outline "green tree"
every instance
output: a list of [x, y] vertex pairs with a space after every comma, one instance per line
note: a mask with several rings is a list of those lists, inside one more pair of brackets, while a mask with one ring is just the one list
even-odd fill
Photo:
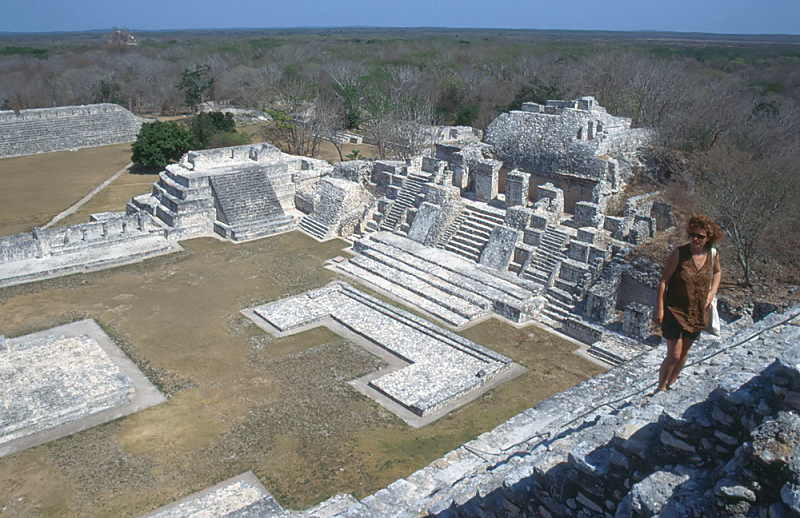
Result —
[[473, 122], [477, 119], [479, 112], [480, 108], [478, 104], [472, 104], [460, 109], [456, 114], [454, 124], [461, 126], [472, 126]]
[[157, 121], [150, 123], [144, 123], [132, 147], [132, 152], [131, 162], [149, 168], [163, 168], [171, 161], [177, 160], [191, 148], [193, 138], [188, 130], [176, 122], [168, 122]]
[[109, 81], [101, 80], [97, 86], [97, 101], [101, 103], [108, 103], [121, 104], [121, 100], [119, 96], [121, 91], [121, 87], [119, 83], [114, 83]]
[[190, 106], [195, 113], [198, 105], [202, 103], [206, 98], [207, 94], [212, 90], [214, 83], [214, 78], [209, 76], [212, 68], [208, 65], [202, 65], [196, 64], [193, 71], [187, 68], [183, 72], [181, 79], [176, 82], [174, 87], [184, 92], [186, 104]]
[[220, 133], [235, 133], [235, 121], [232, 114], [219, 112], [212, 112], [208, 113], [200, 113], [191, 121], [190, 130], [194, 139], [194, 147], [202, 149], [208, 148], [213, 139]]

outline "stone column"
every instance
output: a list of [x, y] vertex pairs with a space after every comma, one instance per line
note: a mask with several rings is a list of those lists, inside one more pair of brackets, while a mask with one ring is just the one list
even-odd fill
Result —
[[500, 161], [486, 160], [477, 163], [473, 166], [475, 177], [475, 195], [477, 200], [488, 202], [496, 198], [498, 194], [499, 176], [499, 170], [502, 164]]
[[529, 194], [530, 174], [515, 169], [508, 173], [506, 179], [505, 193], [506, 207], [523, 206], [527, 206]]

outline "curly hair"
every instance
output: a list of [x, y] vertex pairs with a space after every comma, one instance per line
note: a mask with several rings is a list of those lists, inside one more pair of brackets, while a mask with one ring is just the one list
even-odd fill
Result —
[[693, 214], [686, 224], [686, 232], [688, 236], [693, 230], [699, 229], [704, 230], [708, 238], [706, 242], [706, 247], [711, 248], [715, 243], [721, 239], [722, 235], [722, 230], [712, 218], [706, 215], [700, 214]]

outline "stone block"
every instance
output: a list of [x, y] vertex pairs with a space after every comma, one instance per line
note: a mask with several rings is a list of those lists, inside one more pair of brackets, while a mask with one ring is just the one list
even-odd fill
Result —
[[488, 241], [481, 254], [479, 263], [484, 266], [498, 270], [506, 270], [515, 250], [517, 243], [522, 242], [523, 234], [521, 231], [507, 227], [498, 225], [493, 228]]
[[534, 229], [542, 230], [542, 231], [546, 229], [549, 222], [548, 218], [545, 216], [537, 214], [532, 214], [530, 221], [530, 227]]
[[652, 308], [638, 303], [631, 303], [624, 307], [623, 326], [623, 332], [629, 336], [638, 339], [643, 339], [648, 337], [650, 333], [652, 314]]
[[587, 263], [589, 258], [589, 251], [590, 247], [586, 244], [578, 241], [571, 240], [568, 245], [567, 256], [571, 259], [575, 261], [583, 263]]
[[440, 206], [424, 202], [418, 210], [408, 231], [408, 238], [420, 243], [424, 244], [431, 229], [436, 222], [440, 210]]
[[526, 206], [529, 198], [530, 174], [515, 169], [509, 172], [506, 177], [505, 197], [506, 207]]
[[479, 201], [489, 202], [497, 198], [499, 186], [499, 172], [502, 162], [491, 160], [479, 160], [471, 168], [475, 178], [475, 196]]
[[576, 203], [574, 211], [574, 219], [576, 226], [580, 227], [597, 228], [602, 228], [604, 217], [600, 210], [599, 205], [594, 203], [584, 201], [580, 201]]
[[531, 218], [533, 215], [533, 210], [526, 207], [516, 206], [514, 207], [510, 207], [506, 210], [505, 219], [506, 226], [521, 230], [526, 230], [530, 223]]
[[537, 187], [537, 202], [545, 200], [547, 201], [547, 210], [560, 216], [564, 211], [564, 194], [562, 189], [557, 188], [551, 183], [546, 183]]
[[594, 228], [588, 227], [582, 227], [578, 229], [576, 239], [578, 241], [589, 244], [594, 244], [597, 238], [598, 231]]
[[535, 246], [539, 246], [542, 237], [544, 233], [543, 230], [532, 228], [525, 228], [523, 235], [523, 242], [528, 245]]

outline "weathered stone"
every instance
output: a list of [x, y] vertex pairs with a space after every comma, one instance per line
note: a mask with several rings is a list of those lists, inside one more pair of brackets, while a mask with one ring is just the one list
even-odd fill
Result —
[[674, 437], [673, 435], [666, 431], [662, 431], [660, 435], [660, 439], [662, 443], [666, 446], [679, 450], [692, 453], [695, 453], [696, 450], [694, 446], [689, 445], [689, 444]]
[[742, 500], [745, 500], [752, 503], [756, 501], [756, 495], [753, 491], [730, 479], [725, 479], [718, 481], [714, 488], [714, 492], [717, 496], [722, 497], [729, 502], [734, 502]]

